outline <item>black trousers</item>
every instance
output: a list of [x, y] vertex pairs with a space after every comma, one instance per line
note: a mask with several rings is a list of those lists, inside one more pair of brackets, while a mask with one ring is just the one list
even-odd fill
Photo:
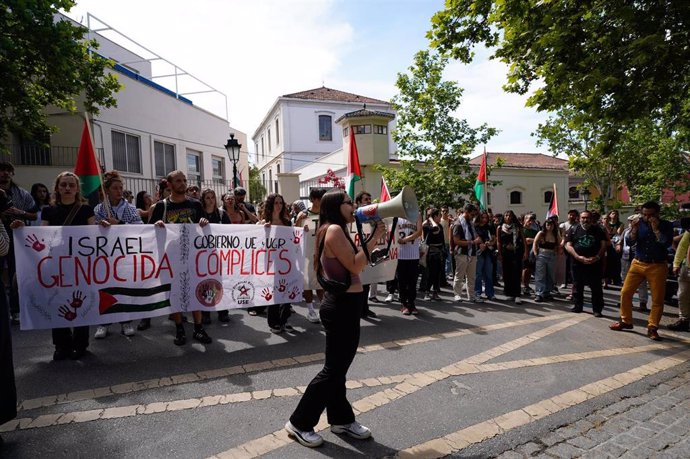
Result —
[[593, 264], [587, 265], [573, 261], [572, 264], [572, 270], [574, 290], [574, 294], [573, 299], [575, 307], [582, 308], [583, 304], [584, 289], [585, 285], [589, 286], [592, 296], [592, 300], [593, 312], [602, 312], [604, 306], [603, 291], [601, 282], [602, 280], [602, 269], [601, 262], [597, 262]]
[[430, 251], [427, 257], [427, 266], [428, 278], [425, 287], [425, 291], [429, 292], [432, 288], [434, 292], [440, 292], [441, 277], [445, 278], [445, 260], [442, 252], [438, 252], [429, 250]]
[[9, 315], [4, 286], [0, 283], [0, 425], [16, 417], [17, 400], [13, 362], [12, 345], [10, 330]]
[[326, 292], [319, 311], [321, 320], [326, 332], [325, 364], [323, 368], [309, 384], [297, 407], [290, 418], [290, 422], [299, 430], [311, 431], [317, 423], [324, 409], [326, 410], [329, 424], [350, 424], [356, 419], [351, 406], [346, 397], [346, 375], [356, 354], [360, 336], [360, 317], [362, 304], [365, 298], [363, 293], [345, 293], [336, 295]]
[[276, 328], [284, 326], [289, 318], [291, 314], [291, 303], [285, 304], [279, 304], [269, 305], [267, 308], [267, 320], [269, 327]]
[[519, 252], [507, 250], [502, 250], [502, 264], [504, 288], [504, 294], [509, 297], [521, 297], [521, 278], [523, 266], [522, 260], [524, 252], [521, 249]]
[[86, 350], [89, 344], [89, 326], [78, 326], [80, 327], [68, 328], [56, 328], [52, 329], [52, 333], [53, 343], [56, 349], [61, 349], [69, 351], [74, 350]]
[[399, 296], [401, 304], [406, 305], [413, 305], [416, 299], [418, 270], [419, 263], [419, 259], [407, 260], [402, 260], [398, 259], [398, 263], [396, 272], [396, 276], [398, 280]]

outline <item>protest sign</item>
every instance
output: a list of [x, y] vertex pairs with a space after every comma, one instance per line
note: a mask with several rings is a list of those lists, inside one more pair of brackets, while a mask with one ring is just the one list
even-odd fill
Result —
[[221, 310], [301, 301], [305, 255], [302, 229], [276, 226], [222, 225], [170, 224], [161, 229], [150, 225], [117, 225], [107, 228], [96, 226], [44, 227], [27, 227], [14, 230], [14, 237], [22, 329], [52, 328], [109, 323], [194, 310]]

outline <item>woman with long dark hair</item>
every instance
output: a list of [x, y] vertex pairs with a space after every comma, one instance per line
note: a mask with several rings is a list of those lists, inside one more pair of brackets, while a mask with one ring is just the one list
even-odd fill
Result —
[[151, 209], [153, 206], [153, 201], [150, 194], [146, 191], [139, 191], [136, 196], [135, 206], [138, 211], [140, 217], [144, 223], [147, 223], [149, 219]]
[[235, 224], [241, 224], [248, 223], [246, 219], [245, 214], [237, 203], [236, 198], [233, 192], [228, 192], [222, 196], [222, 208], [228, 219], [228, 223]]
[[35, 221], [28, 221], [28, 226], [41, 226], [41, 215], [42, 209], [49, 206], [51, 198], [50, 193], [46, 185], [42, 183], [36, 183], [32, 185], [30, 193], [34, 200], [37, 207], [38, 207], [37, 218]]
[[[261, 220], [256, 224], [261, 224], [267, 227], [272, 225], [285, 226], [292, 226], [287, 208], [284, 199], [280, 194], [272, 193], [267, 196], [261, 215]], [[279, 334], [287, 330], [291, 331], [293, 327], [286, 323], [291, 314], [291, 303], [278, 304], [269, 305], [267, 309], [267, 319], [270, 330], [274, 333]]]
[[536, 258], [535, 269], [535, 301], [538, 302], [551, 298], [551, 292], [555, 284], [555, 271], [556, 259], [561, 241], [560, 234], [556, 223], [553, 219], [549, 218], [544, 223], [541, 231], [539, 231], [535, 237], [533, 244], [532, 251]]
[[528, 255], [528, 249], [523, 230], [516, 215], [512, 210], [507, 210], [504, 214], [503, 224], [497, 228], [497, 241], [498, 257], [502, 264], [504, 287], [504, 294], [511, 300], [518, 304], [522, 303], [520, 298], [521, 294], [520, 284], [522, 273], [523, 263], [527, 261]]
[[[357, 422], [351, 406], [346, 397], [346, 378], [347, 372], [356, 354], [360, 335], [360, 317], [365, 297], [359, 275], [368, 262], [365, 254], [354, 245], [346, 225], [354, 222], [353, 205], [351, 198], [341, 189], [332, 189], [322, 196], [319, 223], [314, 254], [319, 258], [324, 277], [336, 281], [344, 282], [349, 274], [350, 286], [343, 294], [326, 291], [320, 309], [320, 318], [326, 332], [325, 364], [323, 368], [309, 384], [301, 400], [285, 426], [288, 433], [304, 446], [315, 447], [323, 444], [323, 438], [313, 430], [323, 411], [327, 409], [327, 418], [333, 433], [345, 434], [357, 439], [365, 439], [371, 437], [371, 431]], [[378, 222], [372, 236], [367, 243], [369, 251], [374, 249], [378, 240], [386, 233], [384, 222]]]

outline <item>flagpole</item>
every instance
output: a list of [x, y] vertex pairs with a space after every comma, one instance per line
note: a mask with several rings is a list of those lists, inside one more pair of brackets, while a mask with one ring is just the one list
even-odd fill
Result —
[[485, 175], [486, 173], [486, 183], [484, 189], [484, 200], [486, 208], [483, 210], [487, 210], [489, 205], [488, 198], [488, 159], [486, 150], [486, 146], [484, 144], [484, 163], [486, 166]]
[[97, 166], [99, 177], [100, 187], [103, 194], [104, 200], [104, 205], [109, 219], [111, 219], [113, 215], [110, 203], [104, 186], [104, 182], [102, 173], [94, 145], [95, 145], [88, 117], [88, 112], [84, 111], [84, 117], [89, 137], [89, 141], [91, 142], [94, 158]]

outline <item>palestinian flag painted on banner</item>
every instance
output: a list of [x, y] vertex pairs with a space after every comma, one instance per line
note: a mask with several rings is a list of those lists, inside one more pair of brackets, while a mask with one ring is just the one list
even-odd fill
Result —
[[354, 187], [356, 182], [361, 180], [362, 175], [358, 155], [354, 131], [351, 127], [350, 131], [349, 154], [347, 166], [348, 189], [347, 192], [351, 199], [355, 200], [355, 189]]
[[101, 175], [96, 160], [95, 151], [92, 143], [87, 120], [84, 120], [83, 130], [81, 140], [74, 172], [80, 178], [81, 192], [82, 197], [88, 200], [89, 205], [94, 206], [100, 202], [99, 191], [101, 184]]
[[147, 288], [111, 287], [99, 290], [99, 313], [102, 315], [107, 314], [152, 311], [170, 306], [171, 284], [164, 284], [156, 287]]

